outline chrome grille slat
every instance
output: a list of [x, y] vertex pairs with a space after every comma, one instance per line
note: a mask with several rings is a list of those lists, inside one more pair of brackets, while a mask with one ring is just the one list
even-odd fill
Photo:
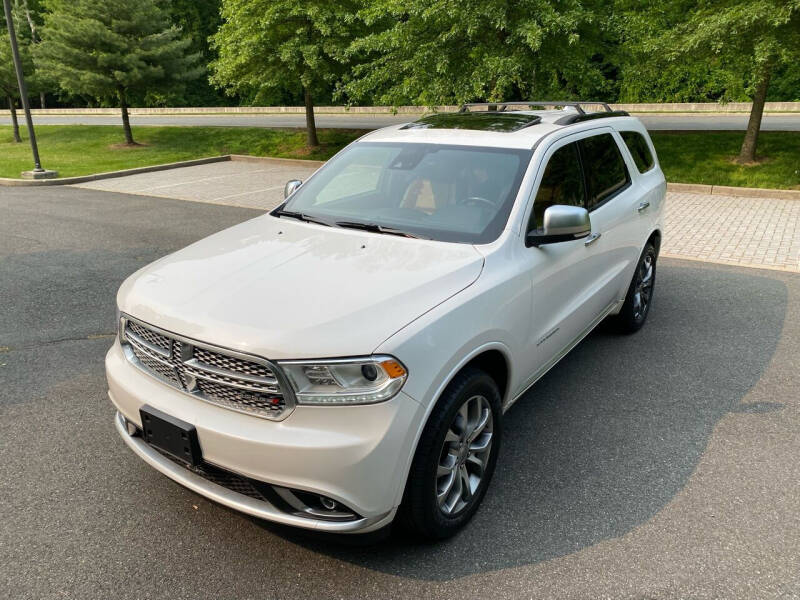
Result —
[[214, 347], [169, 333], [123, 315], [121, 342], [126, 349], [125, 355], [143, 371], [193, 396], [222, 407], [252, 415], [273, 419], [283, 418], [294, 407], [293, 396], [284, 394], [282, 383], [265, 359], [246, 360], [247, 355], [234, 356], [235, 352]]
[[139, 338], [129, 335], [127, 339], [137, 351], [137, 355], [142, 354], [153, 360], [165, 366], [170, 367], [174, 366], [169, 362], [169, 354], [163, 355], [154, 351], [149, 344], [142, 343]]
[[227, 385], [241, 390], [254, 392], [256, 393], [263, 392], [273, 394], [281, 393], [277, 385], [255, 385], [251, 383], [241, 382], [229, 377], [223, 377], [201, 369], [194, 369], [186, 366], [185, 371], [199, 379], [223, 385]]
[[229, 371], [216, 368], [199, 362], [195, 359], [184, 362], [184, 367], [189, 371], [199, 376], [203, 376], [223, 383], [227, 382], [236, 385], [242, 385], [246, 382], [248, 389], [265, 389], [271, 391], [277, 391], [278, 387], [278, 383], [276, 378], [266, 378], [243, 375]]
[[151, 330], [133, 321], [128, 321], [128, 331], [136, 337], [139, 341], [145, 345], [150, 345], [159, 349], [161, 353], [168, 355], [171, 341], [168, 337]]
[[153, 359], [150, 355], [134, 350], [139, 361], [157, 376], [161, 378], [177, 384], [180, 384], [175, 368], [160, 361]]
[[223, 406], [236, 406], [240, 411], [250, 413], [269, 413], [281, 411], [282, 406], [278, 405], [273, 405], [269, 402], [262, 399], [258, 394], [250, 393], [245, 391], [232, 389], [214, 382], [201, 380], [197, 382], [198, 388], [204, 396], [209, 396], [215, 399], [215, 402]]
[[206, 365], [225, 371], [229, 371], [233, 373], [241, 373], [256, 377], [269, 378], [276, 381], [273, 373], [265, 366], [236, 358], [219, 354], [208, 350], [204, 348], [196, 348], [195, 353], [195, 357], [197, 361]]
[[155, 358], [159, 356], [163, 359], [168, 359], [170, 355], [169, 345], [166, 349], [156, 345], [149, 341], [145, 338], [131, 331], [130, 330], [127, 334], [128, 339]]

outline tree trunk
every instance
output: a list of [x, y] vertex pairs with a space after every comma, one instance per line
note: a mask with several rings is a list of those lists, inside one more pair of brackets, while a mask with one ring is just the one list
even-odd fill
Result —
[[308, 147], [315, 147], [319, 146], [316, 128], [313, 103], [310, 91], [307, 87], [304, 87], [305, 115], [306, 113], [307, 143]]
[[765, 67], [760, 74], [755, 93], [747, 129], [737, 162], [742, 163], [753, 163], [756, 159], [756, 151], [758, 139], [768, 87], [771, 75], [771, 71], [769, 67]]
[[44, 109], [46, 108], [45, 95], [45, 93], [44, 92], [40, 92], [40, 100], [41, 108]]
[[126, 144], [131, 145], [135, 144], [133, 137], [129, 119], [127, 99], [125, 90], [120, 88], [118, 91], [118, 96], [121, 110], [124, 134], [125, 136]]
[[19, 125], [16, 111], [15, 102], [11, 96], [8, 96], [7, 99], [9, 108], [11, 115], [13, 134], [14, 141], [18, 143], [22, 141], [20, 136], [19, 129]]

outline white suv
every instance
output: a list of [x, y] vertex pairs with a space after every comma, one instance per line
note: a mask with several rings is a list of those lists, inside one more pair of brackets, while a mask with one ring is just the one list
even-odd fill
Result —
[[507, 105], [466, 105], [460, 113], [438, 114], [370, 133], [345, 148], [305, 182], [289, 181], [286, 200], [274, 211], [218, 233], [143, 268], [125, 281], [118, 293], [119, 336], [106, 358], [110, 398], [118, 410], [115, 425], [128, 446], [145, 461], [177, 482], [221, 504], [270, 521], [330, 532], [368, 532], [384, 527], [397, 517], [422, 536], [443, 539], [471, 519], [489, 485], [499, 451], [504, 412], [604, 318], [612, 316], [622, 332], [634, 332], [644, 324], [652, 301], [666, 187], [650, 138], [639, 120], [611, 110], [585, 112], [586, 103], [557, 103], [558, 110], [530, 110], [537, 102], [515, 111]]

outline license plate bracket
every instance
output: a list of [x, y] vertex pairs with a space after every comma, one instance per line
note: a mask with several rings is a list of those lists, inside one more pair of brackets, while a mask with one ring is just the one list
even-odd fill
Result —
[[142, 436], [145, 442], [159, 450], [190, 466], [198, 466], [202, 461], [202, 455], [195, 426], [183, 421], [147, 405], [140, 407], [140, 414], [142, 425]]

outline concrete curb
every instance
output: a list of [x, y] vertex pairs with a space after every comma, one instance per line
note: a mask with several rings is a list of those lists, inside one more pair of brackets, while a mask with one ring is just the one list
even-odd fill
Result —
[[89, 175], [50, 179], [34, 180], [7, 178], [0, 178], [0, 186], [12, 187], [39, 186], [68, 185], [145, 173], [206, 164], [232, 160], [229, 154], [221, 156], [190, 160], [123, 170]]
[[231, 161], [235, 161], [257, 163], [268, 163], [290, 165], [314, 166], [319, 167], [325, 164], [325, 161], [298, 159], [283, 158], [263, 157], [248, 155], [229, 155]]
[[703, 258], [680, 254], [676, 254], [667, 252], [659, 252], [659, 258], [666, 257], [666, 258], [721, 265], [733, 267], [762, 269], [766, 270], [790, 273], [799, 273], [800, 269], [788, 266], [768, 265], [757, 263], [740, 262], [735, 260], [725, 260], [709, 258]]
[[791, 190], [741, 187], [697, 184], [668, 183], [667, 188], [668, 192], [684, 193], [707, 194], [711, 195], [775, 199], [800, 200], [800, 190]]

